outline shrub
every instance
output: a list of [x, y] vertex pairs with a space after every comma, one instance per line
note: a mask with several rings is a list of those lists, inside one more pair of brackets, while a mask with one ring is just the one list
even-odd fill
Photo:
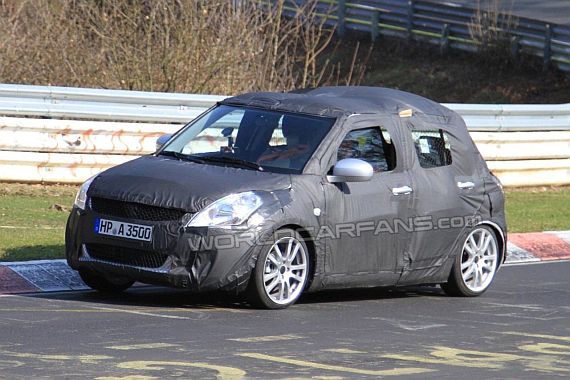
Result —
[[237, 2], [225, 0], [148, 0], [144, 1], [82, 0], [0, 0], [0, 82], [110, 88], [155, 91], [226, 94], [262, 90], [288, 90], [300, 87], [357, 82], [362, 78], [363, 68], [355, 64], [344, 70], [326, 60], [323, 53], [330, 47], [334, 30], [328, 27], [316, 15], [314, 2], [309, 2], [298, 9], [295, 17], [283, 18], [284, 0], [279, 1], [274, 4], [246, 1]]

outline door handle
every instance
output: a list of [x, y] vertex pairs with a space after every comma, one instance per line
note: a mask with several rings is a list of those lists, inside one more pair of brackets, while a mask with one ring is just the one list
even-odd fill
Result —
[[404, 195], [409, 194], [413, 192], [413, 189], [409, 186], [404, 186], [400, 187], [392, 188], [392, 193], [395, 195]]
[[464, 182], [459, 181], [457, 184], [458, 188], [463, 189], [473, 189], [475, 185], [474, 183], [470, 181]]

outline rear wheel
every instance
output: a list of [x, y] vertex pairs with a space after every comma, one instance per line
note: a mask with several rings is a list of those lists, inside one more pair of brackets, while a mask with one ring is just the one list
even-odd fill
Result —
[[285, 308], [295, 303], [301, 295], [306, 285], [309, 275], [309, 256], [307, 247], [299, 233], [290, 229], [284, 229], [277, 232], [278, 237], [270, 247], [263, 250], [259, 257], [251, 278], [249, 292], [250, 300], [254, 305], [272, 309], [278, 309]]
[[499, 246], [496, 235], [492, 229], [486, 226], [479, 226], [468, 235], [464, 242], [462, 250], [457, 256], [447, 283], [441, 285], [443, 289], [447, 294], [455, 296], [477, 296], [485, 292], [491, 284], [494, 278], [499, 262]]
[[106, 293], [119, 293], [127, 289], [133, 285], [134, 281], [124, 278], [109, 278], [102, 276], [90, 271], [82, 270], [79, 272], [80, 276], [87, 286], [95, 290]]

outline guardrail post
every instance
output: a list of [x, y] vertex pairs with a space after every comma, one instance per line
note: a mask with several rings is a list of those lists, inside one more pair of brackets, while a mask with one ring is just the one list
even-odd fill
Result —
[[345, 0], [338, 0], [337, 17], [338, 17], [337, 26], [337, 32], [340, 37], [344, 37], [346, 29], [345, 22], [346, 9], [346, 5]]
[[519, 61], [520, 45], [520, 37], [518, 36], [512, 36], [511, 39], [511, 55], [514, 61], [517, 62]]
[[482, 30], [482, 44], [483, 48], [487, 48], [489, 40], [490, 25], [489, 14], [485, 11], [482, 16], [482, 22], [481, 20]]
[[442, 34], [440, 42], [440, 53], [443, 54], [447, 53], [447, 52], [449, 48], [449, 35], [450, 31], [449, 24], [444, 24], [443, 28], [442, 29]]
[[413, 28], [413, 24], [414, 10], [415, 0], [409, 0], [408, 3], [408, 12], [407, 17], [408, 15], [406, 30], [407, 28], [407, 37], [410, 41], [412, 38]]
[[379, 35], [379, 27], [380, 13], [378, 10], [374, 10], [371, 14], [371, 36], [372, 42], [376, 41]]
[[547, 71], [550, 65], [551, 57], [551, 48], [552, 32], [552, 28], [550, 24], [545, 24], [545, 36], [544, 41], [543, 62], [543, 71]]

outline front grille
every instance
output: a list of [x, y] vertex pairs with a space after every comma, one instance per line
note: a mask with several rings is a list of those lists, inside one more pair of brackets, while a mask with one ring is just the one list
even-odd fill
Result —
[[89, 244], [85, 246], [90, 257], [111, 263], [146, 268], [159, 268], [164, 265], [168, 257], [169, 256], [155, 252], [143, 251], [120, 247], [97, 244]]
[[96, 212], [105, 215], [123, 218], [144, 220], [151, 221], [166, 221], [179, 220], [187, 212], [179, 209], [173, 209], [147, 205], [139, 203], [118, 201], [104, 198], [93, 197], [91, 200], [91, 209]]

